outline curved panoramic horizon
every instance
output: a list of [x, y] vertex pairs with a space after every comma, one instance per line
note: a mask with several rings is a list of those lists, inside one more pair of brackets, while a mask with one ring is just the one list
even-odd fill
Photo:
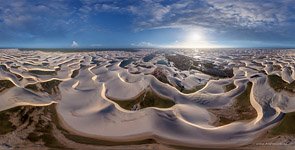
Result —
[[119, 0], [15, 0], [11, 1], [0, 0], [0, 149], [124, 149], [128, 150], [141, 149], [147, 150], [162, 149], [172, 150], [183, 149], [294, 149], [295, 143], [295, 0], [278, 1], [268, 0]]

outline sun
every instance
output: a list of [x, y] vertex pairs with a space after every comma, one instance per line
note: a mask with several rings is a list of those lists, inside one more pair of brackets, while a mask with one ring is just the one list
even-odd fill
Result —
[[188, 32], [187, 39], [185, 40], [190, 41], [198, 41], [202, 40], [202, 38], [201, 34], [193, 32], [189, 33]]
[[190, 30], [185, 33], [185, 37], [183, 41], [178, 43], [178, 47], [187, 48], [214, 48], [219, 47], [219, 46], [215, 44], [211, 41], [209, 41], [203, 32], [198, 30]]
[[170, 48], [217, 48], [226, 47], [223, 45], [217, 44], [217, 42], [212, 40], [207, 36], [205, 36], [209, 34], [208, 33], [200, 29], [187, 29], [189, 30], [184, 30], [184, 32], [180, 34], [182, 34], [182, 39], [180, 39], [168, 45], [164, 45], [161, 47]]

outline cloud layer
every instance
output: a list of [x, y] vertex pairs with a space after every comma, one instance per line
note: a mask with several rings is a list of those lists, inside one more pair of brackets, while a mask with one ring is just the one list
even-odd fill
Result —
[[[199, 29], [205, 31], [207, 35], [221, 42], [236, 41], [274, 41], [279, 42], [283, 41], [291, 43], [295, 40], [293, 27], [295, 24], [295, 1], [289, 0], [280, 1], [264, 0], [230, 0], [226, 1], [214, 0], [184, 0], [180, 1], [176, 0], [144, 0], [140, 1], [126, 0], [116, 0], [112, 1], [106, 0], [84, 0], [76, 1], [58, 0], [49, 2], [44, 0], [36, 1], [26, 1], [18, 0], [12, 1], [0, 0], [0, 44], [27, 40], [29, 41], [38, 39], [55, 40], [58, 38], [72, 38], [73, 35], [92, 31], [99, 32], [103, 30], [120, 32], [128, 28], [130, 33], [148, 30], [159, 30], [169, 28], [175, 28], [185, 30]], [[122, 17], [128, 18], [128, 23], [118, 27], [114, 22]], [[103, 23], [109, 21], [105, 19], [111, 19], [111, 23]]]

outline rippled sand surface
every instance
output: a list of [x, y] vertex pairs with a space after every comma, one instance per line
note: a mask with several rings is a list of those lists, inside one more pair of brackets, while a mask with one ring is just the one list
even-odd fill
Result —
[[[268, 131], [275, 127], [284, 119], [284, 115], [295, 111], [295, 98], [294, 93], [295, 81], [294, 59], [295, 53], [291, 50], [278, 50], [274, 52], [270, 50], [201, 50], [197, 51], [181, 50], [168, 51], [144, 50], [136, 52], [114, 51], [80, 52], [65, 53], [60, 52], [23, 51], [8, 49], [10, 50], [0, 50], [0, 111], [4, 112], [16, 108], [27, 106], [53, 107], [59, 122], [62, 128], [75, 135], [99, 140], [120, 143], [143, 141], [150, 139], [155, 143], [172, 146], [189, 147], [220, 148], [237, 147], [247, 145], [262, 137]], [[136, 148], [153, 148], [151, 145]], [[66, 138], [61, 132], [59, 138]], [[63, 141], [68, 144], [68, 139]]]

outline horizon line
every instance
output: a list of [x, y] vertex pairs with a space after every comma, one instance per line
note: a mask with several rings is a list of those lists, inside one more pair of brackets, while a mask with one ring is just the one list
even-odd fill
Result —
[[295, 47], [210, 47], [203, 47], [205, 48], [199, 47], [194, 47], [188, 48], [190, 47], [185, 48], [179, 47], [75, 47], [77, 48], [71, 47], [0, 47], [0, 49], [75, 49], [79, 50], [84, 49], [242, 49], [246, 48], [253, 49], [273, 49], [295, 49]]

